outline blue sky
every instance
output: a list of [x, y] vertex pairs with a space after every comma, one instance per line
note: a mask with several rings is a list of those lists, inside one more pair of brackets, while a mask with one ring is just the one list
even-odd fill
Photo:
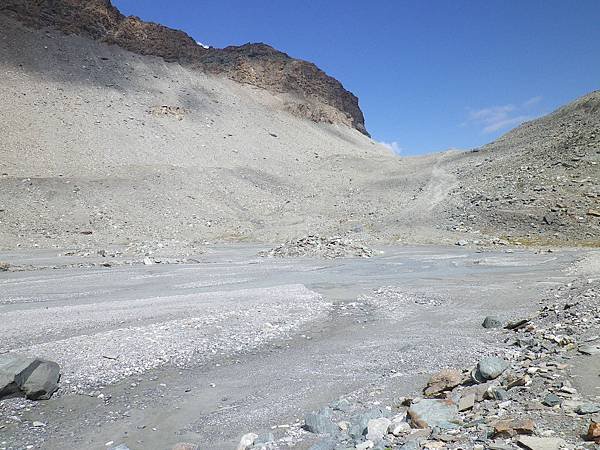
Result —
[[295, 57], [311, 61], [336, 78], [359, 97], [368, 129], [376, 140], [389, 143], [406, 155], [456, 148], [472, 148], [492, 140], [523, 121], [542, 115], [575, 98], [600, 87], [600, 1], [596, 0], [379, 0], [304, 0], [215, 0], [211, 1], [157, 0], [114, 0], [114, 4], [124, 13], [184, 30], [198, 41], [216, 47], [254, 42], [265, 42]]

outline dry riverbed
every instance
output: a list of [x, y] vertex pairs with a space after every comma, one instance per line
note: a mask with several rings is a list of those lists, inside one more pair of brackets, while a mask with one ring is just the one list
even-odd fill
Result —
[[145, 264], [141, 261], [124, 261], [100, 256], [61, 256], [49, 251], [3, 253], [0, 258], [14, 268], [0, 275], [0, 351], [48, 358], [59, 363], [63, 372], [59, 390], [50, 400], [37, 402], [17, 398], [0, 401], [0, 449], [41, 448], [109, 448], [124, 444], [131, 449], [168, 449], [178, 442], [194, 442], [207, 449], [233, 449], [246, 432], [273, 433], [279, 447], [309, 448], [317, 438], [301, 428], [304, 415], [344, 396], [355, 404], [388, 405], [421, 389], [431, 373], [446, 367], [470, 367], [482, 357], [500, 352], [505, 336], [498, 329], [486, 330], [480, 324], [490, 314], [507, 321], [529, 316], [551, 290], [599, 273], [595, 270], [585, 272], [593, 263], [573, 264], [586, 256], [583, 251], [538, 252], [530, 250], [478, 251], [466, 248], [424, 247], [387, 248], [370, 258], [315, 259], [262, 258], [257, 246], [221, 246], [177, 264]]

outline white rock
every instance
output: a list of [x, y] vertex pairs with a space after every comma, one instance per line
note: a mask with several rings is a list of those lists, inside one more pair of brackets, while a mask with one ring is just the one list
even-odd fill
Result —
[[33, 427], [45, 427], [46, 425], [45, 423], [37, 421], [34, 421], [33, 423]]
[[257, 438], [258, 438], [258, 435], [253, 433], [250, 433], [243, 435], [237, 447], [237, 450], [245, 450], [252, 446]]
[[411, 427], [409, 423], [405, 422], [392, 422], [388, 428], [388, 432], [394, 435], [395, 436], [399, 436], [407, 433], [411, 431]]
[[355, 448], [358, 450], [366, 450], [370, 449], [374, 447], [374, 443], [371, 441], [369, 440], [365, 441], [365, 442], [357, 444]]
[[387, 432], [388, 428], [392, 422], [387, 418], [369, 419], [367, 430], [368, 430], [367, 436], [367, 440], [370, 440], [374, 442], [379, 442]]

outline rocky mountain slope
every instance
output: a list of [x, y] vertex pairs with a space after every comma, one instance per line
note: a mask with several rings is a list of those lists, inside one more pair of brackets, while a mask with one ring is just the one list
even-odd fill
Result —
[[184, 32], [144, 21], [136, 17], [125, 17], [107, 0], [5, 0], [0, 6], [0, 13], [11, 16], [32, 27], [51, 27], [69, 34], [81, 35], [143, 55], [158, 56], [170, 62], [175, 62], [210, 73], [225, 75], [234, 80], [263, 88], [272, 92], [293, 94], [285, 108], [296, 114], [317, 121], [347, 124], [366, 134], [363, 114], [354, 95], [343, 88], [342, 84], [322, 71], [312, 63], [295, 59], [264, 44], [249, 44], [238, 47], [228, 47], [224, 49], [206, 48], [198, 44]]
[[[291, 59], [262, 44], [206, 51], [183, 33], [123, 16], [106, 2], [25, 2], [10, 0], [0, 5], [0, 97], [4, 102], [0, 118], [0, 247], [74, 247], [94, 250], [113, 243], [131, 246], [196, 247], [207, 241], [266, 241], [278, 243], [308, 235], [349, 235], [367, 242], [473, 244], [598, 245], [600, 235], [599, 198], [599, 93], [592, 93], [548, 116], [523, 125], [492, 144], [468, 153], [455, 151], [414, 158], [398, 158], [342, 118], [353, 102], [335, 107], [327, 103], [330, 93], [340, 101], [352, 98], [333, 94], [339, 84], [332, 78], [309, 75], [315, 67]], [[279, 87], [256, 89], [270, 83], [275, 72], [280, 74]]]
[[600, 91], [596, 91], [582, 97], [546, 116], [524, 124], [494, 142], [472, 152], [461, 155], [455, 170], [460, 184], [453, 192], [463, 198], [460, 217], [464, 226], [482, 230], [486, 232], [504, 229], [502, 235], [510, 241], [531, 244], [566, 242], [600, 245]]

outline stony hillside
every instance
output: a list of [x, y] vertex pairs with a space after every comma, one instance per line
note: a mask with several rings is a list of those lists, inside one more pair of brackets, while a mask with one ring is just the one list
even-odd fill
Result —
[[[399, 158], [367, 137], [358, 125], [335, 117], [357, 104], [354, 97], [333, 94], [340, 85], [308, 63], [296, 61], [264, 45], [250, 45], [206, 52], [183, 33], [122, 16], [106, 1], [9, 2], [0, 5], [0, 95], [3, 105], [0, 118], [0, 248], [28, 247], [74, 247], [94, 250], [113, 243], [134, 247], [199, 247], [206, 241], [257, 241], [278, 243], [308, 235], [349, 235], [368, 242], [469, 244], [514, 243], [541, 245], [597, 245], [600, 240], [599, 93], [593, 93], [543, 118], [527, 123], [485, 147], [469, 152], [454, 151], [415, 158]], [[278, 87], [258, 89], [271, 83], [273, 71], [281, 74]], [[326, 104], [329, 93], [345, 105]]]
[[562, 243], [600, 245], [600, 91], [595, 91], [571, 103], [544, 117], [524, 124], [494, 142], [472, 152], [461, 155], [455, 168], [460, 185], [453, 191], [462, 201], [458, 209], [463, 210], [456, 218], [463, 223], [458, 228], [499, 233], [508, 240], [525, 244]]
[[[330, 234], [353, 229], [372, 231], [385, 228], [384, 221], [397, 219], [393, 212], [402, 213], [402, 198], [410, 198], [427, 178], [426, 174], [400, 196], [392, 190], [381, 191], [381, 183], [392, 178], [403, 162], [359, 132], [343, 125], [313, 123], [281, 111], [288, 98], [154, 57], [142, 56], [77, 35], [67, 36], [51, 29], [32, 30], [9, 17], [0, 16], [0, 96], [6, 105], [0, 112], [0, 238], [2, 246], [92, 246], [96, 243], [144, 241], [267, 240], [276, 242], [314, 232]], [[398, 206], [387, 208], [398, 198]]]
[[0, 6], [0, 13], [17, 19], [30, 27], [51, 27], [67, 33], [85, 36], [104, 43], [113, 44], [135, 53], [160, 57], [170, 62], [176, 62], [205, 72], [225, 75], [234, 80], [263, 88], [272, 92], [292, 94], [285, 106], [291, 112], [314, 121], [347, 124], [366, 134], [363, 114], [359, 107], [357, 97], [345, 90], [340, 82], [327, 75], [312, 63], [295, 59], [264, 44], [250, 44], [239, 47], [229, 47], [224, 49], [206, 48], [198, 44], [184, 32], [168, 28], [158, 24], [146, 22], [136, 17], [125, 17], [107, 0], [4, 0]]

